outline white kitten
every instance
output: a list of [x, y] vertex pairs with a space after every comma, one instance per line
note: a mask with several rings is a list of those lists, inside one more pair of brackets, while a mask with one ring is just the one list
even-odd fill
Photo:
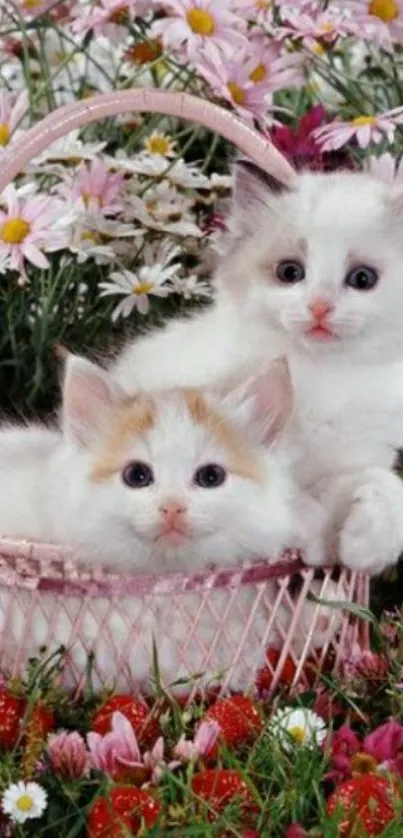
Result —
[[[287, 365], [277, 361], [264, 375], [224, 395], [182, 390], [128, 398], [107, 372], [80, 358], [69, 357], [64, 385], [62, 433], [44, 428], [4, 429], [0, 434], [0, 532], [8, 536], [71, 544], [90, 567], [104, 566], [115, 571], [145, 571], [164, 575], [171, 571], [186, 571], [266, 557], [276, 560], [287, 545], [304, 546], [316, 523], [316, 517], [299, 522], [296, 514], [307, 501], [298, 497], [277, 439], [291, 412], [291, 389]], [[134, 597], [109, 602], [93, 600], [91, 613], [80, 599], [69, 598], [68, 613], [59, 614], [49, 639], [43, 613], [55, 609], [54, 597], [39, 595], [39, 608], [32, 622], [28, 655], [50, 641], [68, 645], [74, 621], [80, 620], [80, 640], [87, 649], [95, 646], [100, 667], [113, 677], [115, 648], [121, 648], [136, 622], [135, 636], [126, 649], [129, 684], [149, 678], [153, 635], [156, 640], [164, 683], [207, 669], [209, 675], [232, 664], [231, 635], [235, 644], [243, 634], [245, 618], [253, 620], [243, 641], [243, 653], [232, 674], [231, 685], [239, 687], [250, 682], [251, 674], [264, 659], [269, 613], [276, 586], [269, 584], [257, 607], [252, 610], [257, 588], [246, 585], [236, 593], [230, 610], [228, 594], [219, 590], [208, 593], [209, 605], [217, 613], [216, 623], [207, 608], [199, 615], [204, 596], [192, 593], [186, 597], [188, 615], [175, 611], [171, 596], [154, 596], [151, 607]], [[24, 592], [10, 614], [8, 594], [0, 593], [1, 618], [16, 646], [29, 605]], [[278, 610], [277, 623], [286, 630], [291, 614], [288, 607]], [[74, 647], [72, 665], [84, 668], [84, 648]], [[109, 635], [99, 633], [93, 614], [101, 621], [108, 611]], [[193, 649], [186, 654], [187, 669], [178, 651], [189, 638]], [[318, 532], [317, 549], [322, 549]]]
[[333, 514], [333, 530], [328, 537], [346, 566], [375, 573], [395, 562], [403, 548], [403, 483], [391, 472], [397, 449], [403, 445], [403, 343], [401, 317], [403, 306], [403, 191], [398, 187], [393, 188], [363, 173], [303, 174], [296, 176], [293, 188], [286, 188], [261, 173], [254, 165], [243, 161], [237, 167], [230, 231], [216, 277], [217, 295], [214, 307], [191, 321], [171, 324], [165, 331], [128, 346], [114, 368], [127, 389], [152, 382], [152, 386], [204, 384], [216, 380], [230, 379], [236, 370], [250, 371], [286, 349], [295, 390], [295, 420], [290, 442], [300, 453], [297, 475], [302, 485], [315, 492]]

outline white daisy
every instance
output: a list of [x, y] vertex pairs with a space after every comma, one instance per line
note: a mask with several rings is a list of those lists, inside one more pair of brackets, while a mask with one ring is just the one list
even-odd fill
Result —
[[166, 283], [175, 273], [180, 266], [176, 263], [168, 266], [157, 263], [152, 266], [143, 265], [136, 274], [126, 269], [110, 273], [110, 281], [100, 283], [99, 286], [102, 290], [100, 296], [122, 295], [123, 299], [118, 304], [112, 313], [112, 320], [116, 321], [120, 316], [128, 317], [135, 307], [143, 315], [148, 313], [150, 305], [149, 296], [167, 297], [172, 291], [172, 287]]
[[212, 295], [212, 288], [196, 274], [192, 274], [184, 277], [173, 277], [172, 284], [173, 292], [181, 296], [186, 300], [203, 297], [209, 299]]
[[20, 781], [10, 785], [3, 794], [1, 804], [3, 812], [15, 823], [23, 824], [27, 820], [41, 817], [47, 806], [47, 794], [41, 785], [35, 782], [28, 782]]
[[310, 749], [320, 746], [326, 737], [327, 729], [324, 720], [310, 709], [304, 708], [300, 708], [286, 707], [277, 711], [272, 718], [269, 729], [273, 736], [278, 739], [283, 748], [287, 751], [291, 751], [294, 746], [301, 746]]
[[143, 142], [143, 145], [146, 152], [151, 155], [155, 155], [166, 158], [174, 156], [176, 143], [173, 141], [171, 136], [162, 132], [154, 130], [147, 136]]

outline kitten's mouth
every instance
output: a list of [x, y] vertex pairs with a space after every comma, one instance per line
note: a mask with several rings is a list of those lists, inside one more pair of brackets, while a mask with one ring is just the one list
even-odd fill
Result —
[[320, 340], [324, 341], [334, 339], [338, 337], [333, 331], [326, 326], [322, 324], [312, 326], [305, 331], [305, 335], [316, 340]]
[[166, 526], [161, 528], [154, 539], [157, 542], [161, 543], [161, 542], [175, 546], [182, 544], [189, 536], [188, 530], [185, 526], [177, 525], [175, 526]]

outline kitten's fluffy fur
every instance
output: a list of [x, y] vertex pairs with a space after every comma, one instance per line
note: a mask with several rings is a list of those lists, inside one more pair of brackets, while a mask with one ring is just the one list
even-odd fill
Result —
[[[298, 499], [278, 439], [291, 411], [290, 377], [285, 363], [277, 362], [264, 375], [224, 395], [182, 391], [127, 397], [108, 373], [83, 359], [69, 357], [64, 385], [62, 431], [37, 427], [3, 429], [0, 433], [0, 532], [11, 536], [70, 544], [91, 568], [102, 565], [114, 570], [162, 573], [206, 568], [212, 561], [221, 565], [268, 556], [275, 560], [287, 545], [305, 546], [318, 518], [297, 520], [298, 511], [306, 501]], [[205, 668], [204, 649], [215, 649], [208, 664], [209, 675], [230, 665], [226, 636], [241, 637], [243, 622], [235, 605], [225, 618], [221, 637], [207, 610], [194, 626], [173, 609], [170, 596], [153, 599], [154, 613], [137, 598], [121, 599], [117, 608], [107, 602], [109, 628], [118, 649], [135, 618], [139, 620], [138, 641], [130, 644], [127, 667], [135, 683], [150, 676], [152, 634], [157, 641], [161, 674], [166, 684]], [[271, 585], [255, 611], [243, 652], [243, 662], [236, 665], [230, 685], [245, 686], [253, 669], [263, 662], [264, 642], [275, 585]], [[111, 650], [103, 647], [90, 614], [80, 623], [80, 637], [89, 649], [97, 643], [97, 655], [104, 672], [115, 675]], [[10, 615], [8, 594], [0, 593], [0, 615], [9, 621], [0, 627], [18, 638], [27, 606], [24, 593]], [[126, 465], [136, 461], [150, 465], [155, 481], [142, 488], [129, 488], [121, 477]], [[49, 641], [42, 612], [52, 608], [52, 598], [44, 593], [33, 624], [29, 652], [36, 655], [39, 646]], [[79, 617], [82, 602], [71, 597], [68, 616], [64, 613], [53, 626], [53, 641], [68, 644], [73, 621]], [[195, 482], [196, 470], [207, 463], [217, 463], [228, 475], [223, 485], [204, 489]], [[238, 604], [249, 614], [257, 591], [247, 586], [236, 594]], [[298, 645], [303, 645], [312, 621], [312, 606], [308, 603], [302, 614]], [[186, 652], [190, 670], [185, 670], [177, 656], [177, 644], [184, 644], [189, 633], [194, 632], [191, 651]], [[208, 594], [215, 613], [226, 615], [227, 595], [219, 591]], [[202, 596], [191, 593], [186, 602], [196, 616]], [[291, 612], [283, 606], [276, 621], [286, 630]], [[74, 664], [84, 668], [85, 651], [75, 647]], [[105, 611], [105, 602], [93, 601], [99, 622]], [[315, 641], [319, 644], [328, 630], [328, 621], [324, 629], [319, 622]], [[167, 509], [175, 528], [167, 526]], [[318, 532], [316, 550], [322, 549]]]
[[[302, 484], [318, 495], [332, 514], [328, 548], [337, 547], [342, 562], [350, 567], [375, 573], [396, 561], [403, 547], [403, 485], [391, 471], [397, 449], [403, 445], [403, 342], [401, 318], [403, 307], [403, 194], [400, 188], [393, 188], [363, 173], [300, 174], [288, 190], [267, 182], [251, 163], [237, 166], [230, 229], [216, 277], [217, 295], [214, 307], [189, 322], [176, 322], [160, 333], [128, 346], [113, 368], [128, 390], [139, 386], [202, 386], [213, 381], [228, 380], [237, 372], [247, 372], [286, 350], [295, 390], [295, 423], [288, 441], [299, 450], [298, 476]], [[318, 298], [334, 307], [326, 322], [335, 335], [324, 342], [305, 333], [313, 321], [308, 306]], [[343, 284], [349, 267], [362, 264], [373, 266], [381, 277], [374, 289], [361, 292]], [[276, 263], [284, 259], [299, 259], [305, 266], [305, 280], [289, 287], [276, 281]]]

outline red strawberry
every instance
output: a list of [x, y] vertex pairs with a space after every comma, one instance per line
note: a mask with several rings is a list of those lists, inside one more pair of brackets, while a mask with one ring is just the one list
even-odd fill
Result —
[[[235, 695], [228, 698], [222, 698], [217, 700], [207, 711], [204, 717], [205, 721], [216, 721], [220, 726], [221, 730], [219, 741], [228, 747], [235, 748], [250, 740], [259, 733], [261, 722], [259, 714], [255, 704], [248, 696]], [[217, 745], [214, 745], [205, 756], [211, 757], [215, 756], [217, 752]]]
[[12, 749], [16, 744], [20, 735], [21, 729], [21, 721], [24, 715], [26, 707], [26, 703], [23, 698], [12, 694], [5, 689], [0, 689], [0, 747]]
[[97, 798], [89, 811], [87, 822], [87, 838], [123, 838], [129, 834], [136, 836], [143, 822], [150, 829], [158, 819], [161, 808], [159, 803], [147, 790], [137, 788], [133, 786], [114, 786], [107, 795]]
[[339, 811], [343, 818], [339, 826], [339, 835], [345, 838], [361, 834], [360, 830], [365, 830], [365, 834], [369, 836], [379, 835], [394, 818], [393, 798], [397, 791], [397, 786], [389, 779], [376, 774], [366, 773], [341, 783], [330, 796], [327, 803], [327, 811], [330, 816]]
[[237, 799], [242, 803], [242, 809], [245, 811], [252, 811], [256, 809], [252, 795], [245, 781], [239, 771], [232, 769], [208, 769], [193, 775], [191, 783], [193, 793], [199, 798], [206, 802], [211, 810], [208, 816], [213, 817], [217, 813], [221, 813], [227, 805]]
[[158, 720], [150, 715], [150, 710], [146, 703], [129, 695], [121, 695], [117, 694], [107, 699], [101, 707], [96, 712], [92, 722], [92, 730], [102, 735], [104, 735], [111, 730], [111, 722], [113, 713], [119, 711], [129, 720], [138, 739], [140, 744], [144, 747], [154, 744], [160, 733], [160, 728]]

